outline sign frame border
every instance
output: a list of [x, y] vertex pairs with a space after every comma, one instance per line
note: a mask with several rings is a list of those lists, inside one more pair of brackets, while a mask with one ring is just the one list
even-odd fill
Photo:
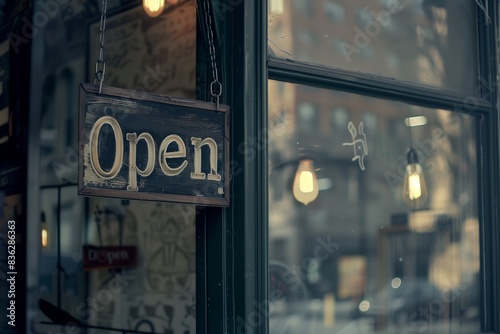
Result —
[[85, 96], [88, 94], [99, 94], [99, 85], [81, 83], [79, 95], [78, 136], [78, 195], [94, 197], [104, 197], [148, 201], [170, 202], [174, 203], [191, 204], [202, 206], [227, 207], [230, 205], [230, 181], [232, 177], [229, 167], [230, 145], [229, 120], [230, 108], [228, 105], [220, 104], [217, 112], [215, 103], [171, 97], [167, 95], [163, 95], [141, 91], [132, 90], [106, 86], [102, 86], [101, 95], [141, 101], [153, 102], [192, 108], [203, 109], [209, 112], [215, 112], [224, 113], [224, 142], [223, 146], [224, 152], [223, 162], [224, 186], [224, 196], [219, 198], [212, 197], [154, 193], [136, 192], [131, 192], [124, 190], [105, 189], [95, 188], [85, 186], [83, 181], [84, 175], [84, 149], [85, 105]]

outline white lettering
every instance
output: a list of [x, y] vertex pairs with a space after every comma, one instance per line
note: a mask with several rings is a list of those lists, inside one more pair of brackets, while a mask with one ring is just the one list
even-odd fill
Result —
[[214, 139], [210, 138], [206, 138], [203, 140], [200, 138], [191, 137], [191, 142], [194, 147], [195, 151], [194, 156], [194, 173], [191, 173], [191, 179], [205, 179], [205, 173], [201, 173], [201, 146], [208, 145], [210, 152], [210, 172], [207, 178], [209, 180], [220, 181], [222, 176], [217, 173], [217, 157], [218, 151], [217, 144]]
[[[124, 135], [129, 144], [128, 171], [128, 178], [127, 191], [139, 191], [137, 176], [149, 177], [154, 171], [157, 159], [162, 172], [168, 176], [176, 176], [182, 173], [188, 165], [188, 160], [181, 158], [186, 158], [187, 154], [186, 144], [178, 134], [171, 134], [164, 138], [159, 146], [157, 158], [156, 151], [157, 144], [150, 133], [144, 132], [139, 135], [134, 132]], [[89, 144], [90, 148], [90, 163], [97, 176], [107, 180], [115, 178], [122, 169], [124, 157], [124, 140], [122, 130], [117, 120], [111, 116], [103, 116], [96, 121], [90, 132]], [[193, 160], [193, 169], [189, 176], [194, 180], [202, 180], [221, 181], [222, 177], [218, 172], [218, 159], [219, 155], [217, 143], [212, 137], [203, 138], [191, 137], [191, 143], [194, 149]], [[104, 133], [113, 133], [115, 140], [115, 151], [113, 164], [109, 171], [104, 170], [100, 162], [99, 139], [102, 128], [107, 124], [112, 130]], [[140, 140], [144, 140], [147, 147], [146, 165], [143, 170], [137, 166], [137, 145]], [[202, 147], [207, 145], [210, 170], [202, 172]], [[100, 257], [100, 255], [89, 250], [89, 258], [92, 260]], [[168, 159], [182, 159], [176, 165]], [[113, 261], [112, 257], [107, 260]]]
[[[122, 166], [123, 160], [123, 141], [121, 128], [116, 119], [110, 116], [104, 116], [97, 121], [92, 128], [90, 134], [90, 160], [93, 168], [100, 177], [104, 179], [113, 179], [119, 172]], [[106, 124], [110, 125], [114, 133], [115, 139], [115, 156], [113, 165], [110, 171], [106, 172], [100, 167], [98, 145], [100, 130]]]
[[[168, 165], [167, 159], [172, 158], [182, 158], [186, 157], [186, 147], [180, 136], [176, 135], [168, 135], [162, 142], [160, 146], [159, 153], [159, 163], [162, 170], [166, 175], [171, 176], [175, 176], [180, 174], [185, 168], [188, 164], [188, 161], [183, 161], [179, 167], [173, 168]], [[175, 142], [178, 146], [178, 150], [176, 151], [167, 152], [169, 145]]]
[[[143, 177], [147, 177], [153, 172], [155, 164], [155, 145], [154, 141], [152, 137], [149, 133], [142, 133], [138, 136], [134, 133], [127, 133], [126, 137], [129, 142], [129, 184], [126, 189], [129, 191], [138, 191], [137, 182], [137, 174]], [[148, 151], [148, 156], [146, 169], [142, 170], [136, 166], [136, 158], [137, 142], [141, 139], [145, 141], [147, 145]]]

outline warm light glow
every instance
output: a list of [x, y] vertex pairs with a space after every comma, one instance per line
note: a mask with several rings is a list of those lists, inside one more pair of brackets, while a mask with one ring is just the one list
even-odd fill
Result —
[[417, 173], [413, 173], [413, 174], [409, 176], [409, 197], [411, 200], [415, 200], [421, 197], [421, 189], [420, 178], [418, 174]]
[[160, 15], [163, 11], [165, 7], [165, 0], [143, 0], [143, 7], [147, 15], [151, 17], [156, 17]]
[[44, 227], [43, 226], [41, 235], [42, 239], [42, 245], [43, 247], [47, 247], [48, 243], [48, 232], [46, 228]]
[[294, 181], [293, 190], [294, 197], [300, 202], [306, 205], [316, 199], [318, 195], [319, 191], [318, 181], [316, 175], [314, 171], [313, 161], [308, 159], [300, 160], [299, 166], [296, 173]]
[[335, 298], [333, 294], [329, 293], [328, 293], [324, 296], [323, 305], [323, 323], [324, 327], [329, 328], [330, 328], [334, 327], [335, 321]]
[[359, 304], [359, 310], [363, 312], [364, 312], [368, 311], [370, 307], [370, 303], [368, 301], [364, 300]]
[[270, 13], [275, 14], [283, 14], [284, 10], [284, 1], [282, 0], [271, 0], [270, 2], [269, 0], [270, 12]]
[[427, 118], [424, 116], [413, 116], [415, 117], [410, 117], [405, 119], [405, 125], [408, 127], [414, 127], [421, 126], [427, 124]]
[[305, 193], [309, 193], [313, 191], [314, 186], [313, 185], [313, 175], [311, 172], [307, 171], [302, 171], [299, 179], [300, 181], [300, 190]]
[[394, 289], [396, 289], [400, 287], [401, 286], [401, 282], [402, 282], [400, 278], [399, 277], [395, 277], [391, 282], [391, 287]]
[[445, 213], [441, 213], [435, 210], [419, 210], [410, 213], [408, 217], [408, 224], [411, 231], [419, 233], [425, 233], [433, 231], [435, 227], [435, 223], [438, 216], [441, 214], [451, 213], [449, 211]]
[[406, 173], [404, 185], [404, 198], [407, 203], [413, 207], [416, 208], [420, 207], [427, 199], [427, 189], [425, 180], [421, 166], [417, 163], [412, 163], [407, 165], [406, 169]]

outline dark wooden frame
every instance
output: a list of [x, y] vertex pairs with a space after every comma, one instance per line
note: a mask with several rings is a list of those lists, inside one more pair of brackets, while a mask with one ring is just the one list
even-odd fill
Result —
[[86, 196], [123, 198], [139, 200], [164, 201], [168, 202], [192, 204], [203, 206], [210, 206], [225, 207], [229, 206], [231, 171], [229, 167], [229, 152], [230, 147], [229, 142], [229, 106], [220, 104], [217, 111], [214, 103], [193, 100], [172, 98], [169, 96], [144, 92], [104, 86], [102, 88], [101, 95], [121, 98], [130, 100], [159, 103], [161, 104], [179, 106], [193, 109], [193, 108], [206, 110], [207, 112], [224, 113], [223, 163], [222, 168], [224, 181], [224, 196], [218, 197], [193, 196], [170, 194], [139, 192], [131, 192], [120, 190], [92, 188], [84, 185], [84, 149], [85, 132], [86, 98], [87, 94], [98, 94], [99, 86], [90, 84], [80, 84], [80, 91], [79, 114], [79, 160], [78, 183], [78, 194]]

